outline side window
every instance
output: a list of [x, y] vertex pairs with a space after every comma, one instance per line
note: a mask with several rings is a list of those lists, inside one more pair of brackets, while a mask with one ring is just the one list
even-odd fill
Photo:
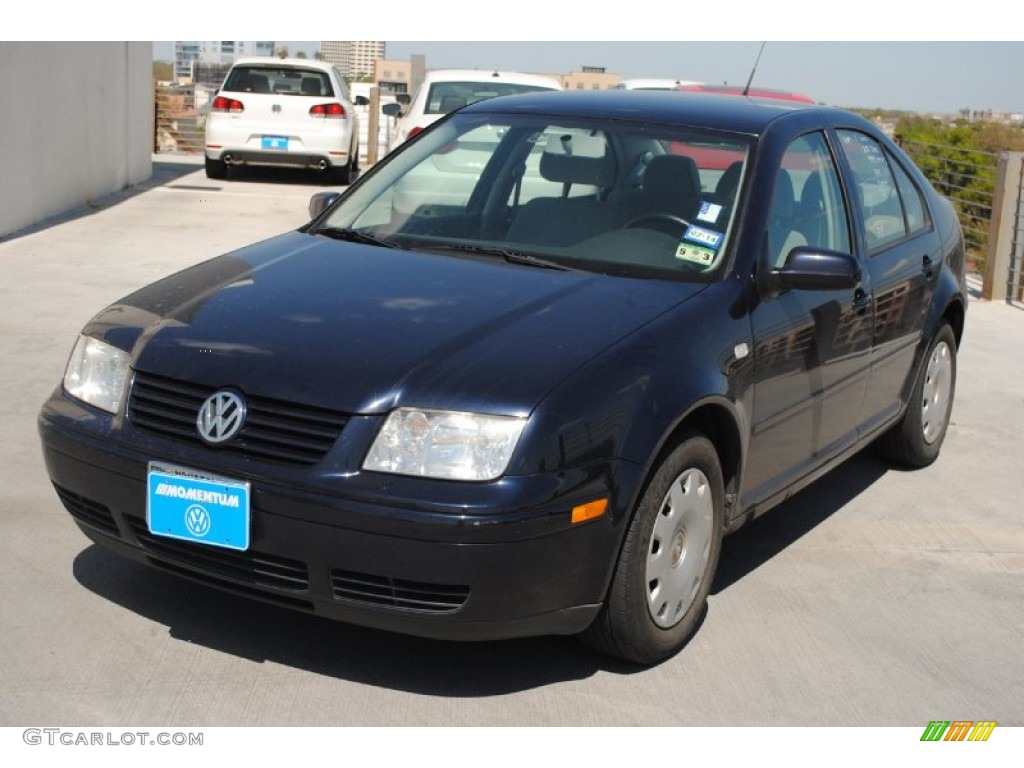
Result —
[[[869, 251], [875, 251], [888, 244], [904, 238], [908, 235], [907, 224], [896, 181], [884, 150], [873, 138], [855, 131], [838, 131], [842, 148], [854, 174], [864, 220], [864, 231], [866, 244]], [[923, 210], [919, 210], [919, 215], [923, 220]], [[916, 200], [920, 208], [920, 197]]]
[[897, 184], [902, 200], [906, 217], [906, 222], [909, 233], [914, 234], [927, 228], [929, 222], [925, 213], [925, 209], [922, 199], [921, 192], [901, 166], [890, 158], [890, 164], [893, 170]]
[[816, 132], [795, 139], [785, 151], [775, 185], [768, 231], [769, 258], [773, 266], [778, 268], [783, 266], [790, 251], [797, 246], [809, 246], [817, 249], [851, 253], [850, 238], [847, 213], [841, 192], [836, 165], [822, 133]]

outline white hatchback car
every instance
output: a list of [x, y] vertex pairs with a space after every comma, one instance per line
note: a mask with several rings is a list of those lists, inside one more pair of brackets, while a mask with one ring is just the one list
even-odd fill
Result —
[[524, 73], [481, 70], [436, 70], [428, 73], [407, 108], [403, 110], [392, 141], [393, 148], [412, 137], [445, 115], [463, 106], [489, 98], [541, 90], [562, 90], [561, 84], [555, 78]]
[[268, 165], [317, 168], [333, 175], [333, 182], [349, 184], [358, 168], [359, 138], [359, 119], [339, 70], [330, 64], [313, 59], [241, 58], [235, 62], [211, 105], [206, 125], [205, 164], [207, 177], [223, 179], [229, 165]]

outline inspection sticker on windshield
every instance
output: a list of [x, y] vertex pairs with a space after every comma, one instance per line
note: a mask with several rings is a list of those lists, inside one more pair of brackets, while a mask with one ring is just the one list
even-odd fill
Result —
[[675, 256], [677, 259], [704, 266], [710, 265], [715, 259], [715, 251], [706, 247], [685, 242], [679, 242]]
[[702, 202], [697, 215], [698, 220], [714, 224], [717, 222], [718, 218], [721, 213], [723, 206], [721, 205], [709, 202]]
[[722, 240], [723, 234], [714, 231], [691, 225], [686, 231], [683, 236], [685, 240], [687, 240], [705, 245], [713, 249], [717, 249]]
[[248, 550], [250, 529], [250, 483], [179, 467], [151, 462], [149, 466], [147, 496], [147, 520], [149, 531], [153, 534], [192, 542], [238, 550]]

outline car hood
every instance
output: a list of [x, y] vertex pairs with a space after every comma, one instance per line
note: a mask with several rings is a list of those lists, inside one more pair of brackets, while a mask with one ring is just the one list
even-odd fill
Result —
[[214, 387], [234, 387], [249, 395], [275, 398], [354, 413], [381, 413], [399, 405], [504, 413], [528, 413], [552, 387], [588, 360], [650, 320], [698, 292], [703, 285], [613, 277], [511, 264], [496, 258], [479, 259], [359, 245], [295, 232], [225, 255], [148, 286], [96, 316], [87, 331], [131, 352], [135, 369]]

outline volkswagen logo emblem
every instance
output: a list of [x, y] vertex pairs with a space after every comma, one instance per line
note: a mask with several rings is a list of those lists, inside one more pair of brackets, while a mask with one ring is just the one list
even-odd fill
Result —
[[211, 527], [211, 520], [208, 511], [203, 507], [199, 505], [192, 505], [186, 510], [185, 517], [185, 523], [186, 527], [191, 534], [198, 538], [204, 537], [209, 531]]
[[219, 391], [210, 396], [203, 404], [199, 410], [196, 424], [199, 435], [206, 443], [217, 444], [227, 441], [236, 435], [244, 424], [246, 413], [246, 405], [241, 396], [229, 391]]

